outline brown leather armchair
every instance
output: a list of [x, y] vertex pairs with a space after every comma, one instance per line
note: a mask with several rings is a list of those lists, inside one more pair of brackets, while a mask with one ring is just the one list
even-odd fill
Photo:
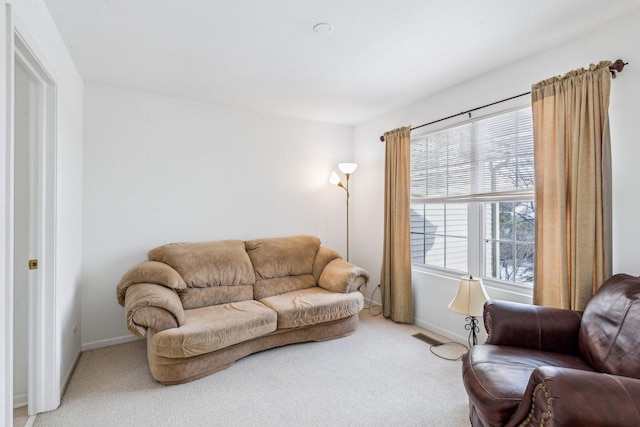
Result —
[[568, 310], [498, 301], [488, 301], [485, 306], [484, 320], [488, 335], [486, 344], [473, 347], [463, 360], [463, 381], [469, 398], [471, 426], [581, 426], [640, 426], [640, 278], [619, 273], [609, 279], [592, 298], [583, 313]]

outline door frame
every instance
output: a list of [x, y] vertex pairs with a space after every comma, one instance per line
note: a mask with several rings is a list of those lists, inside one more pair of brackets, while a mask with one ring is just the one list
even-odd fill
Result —
[[13, 35], [12, 6], [4, 0], [0, 5], [0, 27], [5, 30], [0, 32], [0, 98], [5, 100], [0, 106], [0, 129], [4, 128], [5, 132], [0, 132], [0, 162], [4, 167], [5, 173], [0, 173], [0, 198], [2, 205], [0, 212], [0, 226], [5, 237], [0, 246], [0, 289], [4, 303], [2, 314], [2, 327], [0, 327], [0, 338], [4, 349], [0, 354], [0, 360], [4, 375], [0, 375], [0, 395], [2, 402], [0, 409], [0, 423], [8, 426], [12, 425], [13, 410], [13, 238], [12, 202], [13, 196], [13, 184], [11, 180], [13, 176], [12, 160], [13, 156], [12, 146], [13, 136], [13, 72]]
[[30, 177], [36, 184], [34, 210], [30, 219], [31, 225], [34, 235], [30, 237], [35, 247], [31, 249], [39, 260], [39, 268], [33, 271], [29, 283], [29, 339], [29, 361], [28, 400], [29, 416], [56, 408], [60, 402], [58, 360], [56, 349], [56, 328], [55, 303], [56, 299], [55, 288], [56, 196], [56, 84], [35, 54], [29, 47], [20, 31], [16, 28], [14, 37], [15, 59], [28, 69], [31, 75], [37, 82], [37, 92], [30, 98], [32, 119], [36, 121], [35, 138], [35, 149], [33, 161], [36, 165], [30, 172]]
[[6, 104], [0, 107], [0, 123], [5, 125], [6, 133], [0, 137], [0, 161], [6, 165], [6, 173], [0, 179], [0, 198], [4, 203], [4, 208], [0, 214], [0, 226], [4, 229], [6, 238], [1, 250], [0, 273], [3, 280], [0, 289], [4, 295], [4, 313], [5, 327], [0, 336], [4, 342], [5, 352], [0, 357], [5, 363], [4, 385], [0, 383], [4, 404], [0, 410], [0, 420], [4, 419], [8, 425], [12, 425], [13, 409], [13, 354], [14, 212], [14, 95], [14, 70], [16, 60], [26, 67], [37, 82], [37, 94], [29, 100], [34, 103], [31, 109], [36, 119], [36, 147], [35, 160], [37, 167], [29, 173], [36, 183], [36, 206], [32, 219], [34, 234], [34, 251], [39, 260], [39, 266], [29, 284], [29, 298], [28, 407], [30, 415], [55, 409], [59, 406], [61, 394], [60, 375], [60, 350], [58, 346], [59, 328], [56, 319], [56, 235], [57, 119], [57, 89], [55, 80], [40, 60], [37, 52], [32, 49], [28, 33], [12, 15], [11, 4], [4, 0], [4, 7], [0, 14], [0, 21], [6, 24], [6, 33], [0, 35], [0, 76], [4, 77], [4, 87]]

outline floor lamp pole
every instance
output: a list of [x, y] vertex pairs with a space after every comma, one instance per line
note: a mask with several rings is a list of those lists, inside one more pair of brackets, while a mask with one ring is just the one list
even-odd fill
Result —
[[357, 163], [341, 163], [338, 165], [340, 170], [344, 175], [346, 180], [346, 185], [342, 183], [339, 177], [335, 171], [332, 172], [329, 179], [329, 182], [334, 185], [340, 187], [346, 191], [346, 260], [349, 261], [349, 233], [349, 198], [350, 194], [349, 189], [349, 183], [350, 175], [355, 171], [357, 167]]
[[345, 174], [346, 182], [346, 241], [347, 245], [346, 249], [347, 261], [349, 261], [349, 180], [350, 174]]

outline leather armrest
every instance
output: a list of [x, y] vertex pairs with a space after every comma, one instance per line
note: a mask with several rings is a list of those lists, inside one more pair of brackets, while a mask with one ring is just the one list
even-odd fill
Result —
[[538, 368], [532, 373], [521, 403], [507, 426], [523, 425], [528, 426], [602, 426], [631, 427], [640, 425], [640, 379], [618, 376], [595, 372], [546, 366]]
[[368, 283], [369, 275], [365, 270], [349, 262], [342, 259], [334, 259], [326, 265], [319, 278], [318, 285], [323, 288], [334, 292], [347, 293], [353, 292], [359, 290]]
[[511, 346], [571, 354], [579, 354], [578, 340], [581, 318], [581, 313], [576, 311], [494, 300], [488, 300], [484, 308], [484, 321], [488, 336], [486, 343], [490, 344]]
[[160, 285], [148, 283], [142, 283], [129, 286], [126, 292], [125, 299], [125, 310], [127, 325], [130, 331], [136, 335], [144, 336], [148, 328], [154, 329], [157, 332], [167, 329], [177, 327], [183, 324], [185, 320], [184, 310], [180, 299], [175, 290]]

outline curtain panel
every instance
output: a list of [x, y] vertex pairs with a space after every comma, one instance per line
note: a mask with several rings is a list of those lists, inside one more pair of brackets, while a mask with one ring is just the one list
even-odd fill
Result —
[[383, 259], [381, 273], [381, 291], [383, 306], [383, 315], [397, 322], [413, 324], [414, 320], [413, 294], [411, 280], [410, 225], [410, 127], [404, 127], [384, 133], [386, 143], [385, 162], [384, 229], [384, 238]]
[[534, 143], [536, 195], [536, 242], [534, 304], [568, 309], [583, 310], [591, 296], [611, 274], [611, 168], [608, 112], [611, 77], [607, 60], [587, 69], [579, 69], [568, 73], [564, 76], [551, 78], [533, 85], [531, 90], [534, 131]]

